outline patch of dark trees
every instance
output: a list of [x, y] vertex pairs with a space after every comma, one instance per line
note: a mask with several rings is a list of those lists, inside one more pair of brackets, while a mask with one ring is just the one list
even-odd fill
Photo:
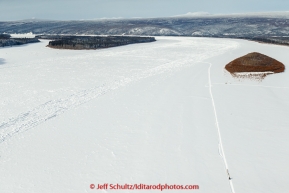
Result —
[[[279, 45], [284, 45], [289, 46], [289, 36], [271, 36], [273, 37], [267, 36], [244, 36], [226, 35], [218, 35], [216, 36], [211, 36], [209, 37], [218, 38], [229, 38], [238, 39], [242, 39], [264, 43]], [[194, 36], [197, 37], [206, 37], [204, 36]]]
[[143, 43], [152, 42], [156, 41], [154, 37], [149, 37], [127, 36], [63, 36], [55, 35], [53, 36], [45, 35], [43, 36], [37, 36], [38, 38], [51, 39], [55, 39], [52, 41], [50, 41], [48, 47], [62, 49], [73, 49], [77, 50], [88, 49], [97, 49], [113, 47], [120, 46], [137, 43]]
[[0, 34], [0, 39], [2, 40], [3, 39], [7, 39], [11, 38], [11, 35], [7, 34]]
[[[280, 45], [284, 45], [289, 46], [289, 37], [255, 37], [251, 38], [252, 39], [246, 38], [249, 40], [256, 41], [262, 43], [266, 43]], [[246, 39], [245, 37], [244, 39]]]
[[12, 37], [8, 34], [0, 34], [0, 47], [10, 46], [21, 45], [31, 43], [41, 42], [36, 38], [10, 38]]

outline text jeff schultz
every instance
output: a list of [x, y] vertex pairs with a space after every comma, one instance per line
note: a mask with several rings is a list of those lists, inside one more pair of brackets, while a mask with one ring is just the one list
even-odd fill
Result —
[[101, 190], [161, 190], [159, 191], [166, 190], [198, 190], [200, 186], [196, 185], [180, 185], [172, 184], [174, 185], [162, 184], [155, 185], [141, 184], [110, 184], [106, 183], [104, 184], [99, 184], [96, 186], [93, 184], [90, 185], [91, 190], [92, 189]]

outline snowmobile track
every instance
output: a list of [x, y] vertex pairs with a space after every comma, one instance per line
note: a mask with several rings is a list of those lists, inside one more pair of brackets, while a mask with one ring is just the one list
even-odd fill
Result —
[[236, 193], [235, 192], [231, 176], [230, 177], [229, 169], [225, 155], [224, 149], [223, 146], [222, 138], [218, 121], [217, 110], [216, 112], [216, 107], [212, 91], [211, 73], [211, 68], [212, 64], [211, 63], [207, 63], [210, 65], [208, 69], [209, 88], [210, 96], [211, 96], [212, 104], [214, 112], [215, 118], [215, 124], [218, 132], [219, 142], [219, 153], [222, 158], [224, 162], [226, 171], [228, 176], [229, 181], [232, 193]]
[[185, 58], [173, 61], [156, 67], [134, 75], [130, 77], [123, 78], [119, 80], [113, 81], [91, 89], [84, 90], [69, 96], [66, 98], [56, 100], [52, 100], [40, 105], [37, 107], [27, 112], [20, 114], [16, 117], [10, 119], [0, 124], [0, 143], [13, 136], [18, 133], [26, 131], [42, 123], [58, 116], [68, 110], [74, 108], [91, 100], [101, 96], [111, 91], [119, 88], [128, 84], [145, 78], [164, 73], [177, 70], [185, 66], [188, 62], [189, 58]]

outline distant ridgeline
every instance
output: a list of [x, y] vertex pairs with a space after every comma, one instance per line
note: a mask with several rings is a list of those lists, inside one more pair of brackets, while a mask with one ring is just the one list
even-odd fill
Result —
[[41, 42], [36, 38], [10, 38], [12, 37], [8, 34], [0, 34], [0, 47], [8, 46], [21, 45], [29, 43]]
[[154, 37], [145, 37], [123, 36], [68, 36], [50, 35], [52, 36], [46, 35], [41, 35], [36, 37], [46, 39], [55, 39], [52, 41], [50, 41], [48, 47], [62, 49], [73, 49], [77, 50], [86, 49], [97, 49], [113, 47], [131, 44], [137, 43], [141, 43], [152, 42], [156, 41]]

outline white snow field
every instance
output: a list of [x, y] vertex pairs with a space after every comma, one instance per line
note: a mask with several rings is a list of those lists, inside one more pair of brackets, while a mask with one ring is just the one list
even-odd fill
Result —
[[269, 75], [262, 81], [232, 79], [224, 70], [224, 66], [233, 59], [254, 51], [268, 55], [282, 62], [288, 67], [289, 47], [263, 44], [241, 40], [204, 38], [174, 37], [157, 37], [158, 42], [132, 45], [99, 50], [58, 50], [45, 47], [49, 41], [22, 46], [5, 48], [0, 48], [0, 193], [54, 193], [111, 192], [160, 192], [160, 190], [98, 190], [90, 188], [90, 184], [139, 184], [156, 185], [160, 184], [179, 185], [199, 185], [199, 190], [163, 190], [163, 192], [236, 193], [257, 193], [288, 192], [289, 186], [289, 78], [287, 69], [284, 73]]

